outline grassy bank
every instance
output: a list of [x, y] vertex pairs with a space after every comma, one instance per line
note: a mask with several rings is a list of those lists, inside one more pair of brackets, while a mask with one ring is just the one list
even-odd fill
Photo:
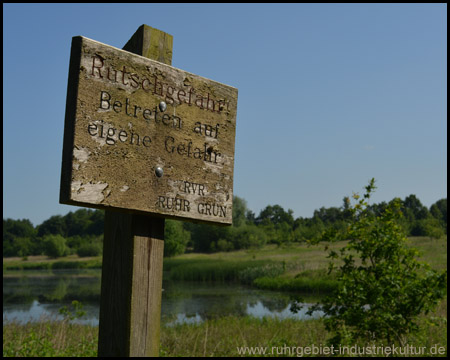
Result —
[[3, 357], [9, 357], [92, 357], [97, 356], [98, 327], [84, 325], [70, 324], [66, 321], [53, 321], [44, 319], [38, 323], [29, 323], [25, 325], [14, 323], [3, 324]]
[[[243, 353], [246, 347], [256, 349], [267, 349], [265, 356], [271, 356], [272, 347], [275, 347], [274, 356], [297, 356], [292, 352], [292, 348], [307, 347], [325, 345], [330, 335], [320, 320], [279, 320], [271, 318], [258, 319], [249, 317], [241, 318], [227, 317], [208, 321], [195, 325], [189, 325], [185, 324], [172, 327], [163, 327], [161, 334], [161, 343], [160, 356], [178, 356], [195, 357], [214, 356], [221, 357], [250, 356], [249, 352]], [[441, 302], [434, 313], [420, 319], [421, 332], [408, 338], [407, 344], [416, 347], [424, 347], [428, 349], [435, 345], [447, 348], [447, 333], [446, 329], [447, 309], [446, 300]], [[291, 348], [291, 353], [287, 353], [287, 348]], [[253, 356], [262, 354], [255, 352]]]
[[30, 270], [41, 270], [64, 269], [101, 269], [102, 265], [102, 257], [95, 257], [81, 258], [76, 255], [71, 255], [69, 256], [53, 259], [46, 256], [31, 256], [24, 258], [3, 258], [3, 271]]
[[[226, 317], [222, 318], [207, 320], [200, 324], [186, 324], [173, 326], [161, 325], [160, 356], [168, 357], [179, 356], [214, 356], [219, 357], [251, 356], [248, 352], [250, 347], [257, 348], [266, 349], [266, 355], [271, 355], [272, 346], [275, 350], [274, 356], [289, 355], [286, 349], [324, 346], [329, 335], [320, 320], [279, 320], [270, 318], [258, 319], [250, 317]], [[44, 321], [40, 323], [23, 325], [13, 324], [3, 325], [3, 356], [97, 356], [98, 327], [71, 324], [67, 322], [58, 322]], [[445, 348], [445, 354], [441, 354], [446, 357], [447, 341], [447, 303], [445, 298], [433, 313], [420, 317], [420, 332], [408, 338], [407, 344], [416, 348], [423, 347], [429, 350], [434, 346]], [[291, 352], [290, 356], [297, 356]]]
[[[312, 246], [305, 244], [291, 244], [282, 246], [268, 245], [260, 249], [245, 250], [207, 254], [186, 254], [171, 258], [164, 258], [164, 272], [165, 279], [181, 281], [196, 281], [237, 282], [268, 290], [308, 292], [328, 292], [336, 287], [336, 280], [327, 274], [328, 259], [323, 244]], [[102, 261], [101, 257], [87, 258], [80, 258], [74, 254], [68, 257], [57, 259], [49, 259], [43, 256], [37, 257], [30, 257], [25, 260], [18, 258], [3, 260], [3, 271], [28, 270], [69, 269], [101, 269]], [[423, 237], [409, 238], [409, 244], [421, 252], [421, 260], [429, 263], [433, 269], [439, 270], [447, 269], [447, 239], [431, 239]], [[345, 241], [330, 245], [330, 249], [337, 251], [344, 246]]]
[[[333, 275], [327, 275], [328, 260], [323, 243], [312, 247], [305, 244], [290, 244], [292, 245], [278, 247], [274, 245], [269, 245], [257, 250], [244, 250], [225, 253], [203, 254], [185, 254], [177, 257], [164, 260], [164, 268], [171, 280], [194, 281], [234, 281], [255, 286], [255, 287], [268, 290], [306, 292], [317, 292], [322, 293], [331, 291], [338, 285]], [[421, 237], [409, 238], [409, 245], [418, 249], [421, 255], [420, 260], [429, 263], [433, 269], [440, 270], [447, 268], [447, 239], [443, 238], [438, 240]], [[330, 250], [339, 251], [347, 242], [340, 242], [331, 245]]]
[[[267, 246], [263, 249], [210, 254], [187, 254], [164, 260], [165, 275], [175, 280], [227, 281], [237, 281], [268, 289], [287, 291], [329, 291], [335, 286], [334, 279], [326, 275], [328, 260], [322, 245], [310, 247], [304, 244], [296, 244], [285, 247]], [[161, 332], [160, 356], [249, 356], [249, 347], [257, 347], [270, 352], [273, 346], [277, 351], [282, 349], [324, 345], [330, 336], [320, 320], [293, 320], [259, 319], [248, 317], [225, 317], [214, 319], [210, 319], [198, 324], [168, 326], [163, 324]], [[3, 325], [3, 356], [97, 356], [98, 327], [72, 324], [66, 321], [58, 322], [44, 320], [38, 323], [32, 323], [21, 325], [14, 323]], [[447, 353], [447, 299], [444, 299], [433, 313], [420, 317], [420, 332], [409, 337], [407, 344], [416, 348], [423, 347], [428, 350], [435, 346], [446, 348], [444, 357]], [[447, 268], [447, 239], [433, 240], [426, 238], [410, 238], [409, 243], [421, 251], [421, 260], [428, 262], [433, 268], [439, 270]], [[59, 262], [65, 262], [60, 259], [31, 258], [24, 261], [20, 259], [11, 259], [3, 263], [9, 269], [26, 264], [17, 269], [40, 269], [41, 264], [47, 264], [44, 269], [52, 269]], [[68, 257], [66, 264], [71, 265], [75, 263], [101, 265], [101, 258], [81, 259]], [[333, 244], [333, 250], [338, 250], [344, 243]], [[276, 357], [282, 353], [275, 353]]]

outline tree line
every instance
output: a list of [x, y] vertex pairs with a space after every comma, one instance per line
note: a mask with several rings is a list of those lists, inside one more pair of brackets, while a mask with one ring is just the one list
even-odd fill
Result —
[[[324, 231], [344, 231], [351, 216], [350, 201], [349, 197], [344, 197], [341, 207], [320, 208], [309, 218], [294, 218], [292, 209], [285, 210], [279, 205], [268, 205], [257, 215], [248, 209], [246, 201], [242, 198], [234, 196], [233, 207], [233, 226], [224, 227], [171, 220], [166, 220], [164, 256], [174, 256], [188, 251], [195, 252], [218, 252], [261, 247], [266, 244], [275, 244], [280, 245], [290, 243], [312, 241], [320, 238]], [[104, 210], [80, 209], [62, 216], [58, 215], [52, 216], [36, 227], [27, 219], [16, 220], [3, 218], [3, 257], [38, 255], [47, 255], [51, 257], [58, 257], [76, 253], [80, 256], [99, 256], [102, 251], [104, 224]], [[410, 195], [400, 201], [403, 215], [399, 223], [408, 236], [424, 236], [439, 238], [447, 234], [447, 199], [439, 200], [428, 208], [414, 195]], [[381, 214], [395, 198], [389, 203], [383, 202], [369, 206], [368, 210], [377, 215]]]

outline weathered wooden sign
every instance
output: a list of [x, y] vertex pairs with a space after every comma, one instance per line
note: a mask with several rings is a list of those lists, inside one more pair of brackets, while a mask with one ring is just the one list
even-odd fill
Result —
[[233, 174], [237, 100], [237, 89], [187, 72], [153, 60], [82, 37], [74, 37], [72, 41], [65, 125], [60, 201], [65, 204], [148, 213], [160, 216], [221, 224], [232, 224]]

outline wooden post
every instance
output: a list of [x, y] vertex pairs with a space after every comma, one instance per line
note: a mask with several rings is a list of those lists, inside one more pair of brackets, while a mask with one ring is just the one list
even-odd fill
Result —
[[[158, 356], [159, 350], [162, 283], [162, 274], [164, 239], [164, 219], [142, 215], [130, 214], [107, 210], [105, 214], [105, 223], [101, 291], [98, 356], [105, 357], [115, 356], [130, 357]], [[127, 43], [123, 49], [170, 65], [172, 57], [172, 36], [143, 24]]]
[[[172, 36], [143, 24], [125, 45], [124, 51], [81, 36], [72, 37], [66, 109], [60, 195], [60, 203], [99, 208], [106, 210], [105, 221], [98, 356], [157, 356], [159, 351], [159, 340], [164, 232], [164, 217], [226, 225], [231, 225], [232, 215], [234, 151], [238, 89], [170, 66], [172, 54]], [[134, 114], [129, 112], [129, 103], [133, 104]]]

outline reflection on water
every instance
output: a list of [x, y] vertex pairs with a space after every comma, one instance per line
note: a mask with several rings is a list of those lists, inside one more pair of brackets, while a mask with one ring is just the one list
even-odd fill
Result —
[[184, 323], [195, 323], [200, 322], [206, 319], [211, 319], [228, 315], [243, 316], [249, 315], [260, 318], [267, 316], [273, 316], [281, 319], [290, 318], [306, 319], [320, 317], [322, 313], [314, 313], [312, 317], [305, 315], [310, 304], [305, 304], [301, 311], [294, 315], [290, 310], [291, 296], [285, 293], [259, 290], [240, 285], [201, 283], [177, 282], [163, 282], [163, 291], [162, 314], [163, 322], [171, 324]]
[[9, 272], [3, 279], [3, 321], [14, 319], [22, 323], [33, 321], [39, 321], [42, 317], [59, 320], [63, 319], [58, 310], [64, 306], [69, 306], [73, 300], [81, 301], [86, 315], [81, 319], [74, 321], [83, 324], [98, 325], [100, 290], [100, 270], [54, 270], [50, 271], [37, 271]]
[[[73, 300], [79, 300], [84, 306], [85, 316], [76, 322], [98, 326], [101, 270], [54, 270], [46, 272], [23, 272], [3, 277], [3, 315], [4, 321], [15, 319], [20, 322], [37, 321], [43, 316], [62, 320], [59, 310], [62, 306], [70, 305]], [[266, 316], [275, 316], [282, 319], [292, 317], [302, 319], [310, 318], [306, 315], [307, 305], [297, 315], [290, 312], [291, 295], [284, 293], [259, 290], [236, 284], [223, 284], [188, 282], [173, 282], [163, 281], [162, 312], [162, 321], [169, 324], [188, 323], [197, 323], [205, 320], [229, 315], [240, 316], [250, 315], [260, 318]], [[322, 316], [319, 312], [312, 317]]]
[[[3, 304], [3, 322], [14, 319], [21, 323], [26, 323], [32, 321], [38, 321], [41, 319], [64, 320], [63, 316], [59, 314], [59, 309], [66, 304], [58, 303], [60, 304], [41, 304], [38, 300], [33, 300], [32, 304]], [[87, 312], [83, 318], [74, 320], [75, 323], [97, 326], [99, 322], [99, 305], [92, 305], [88, 304], [83, 306], [83, 311]]]

